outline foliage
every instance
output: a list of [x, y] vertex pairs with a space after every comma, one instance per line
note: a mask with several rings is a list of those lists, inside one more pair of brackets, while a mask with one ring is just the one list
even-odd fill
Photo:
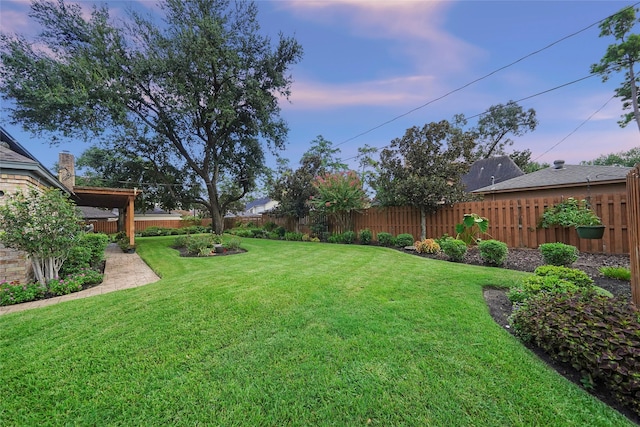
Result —
[[606, 267], [602, 267], [598, 270], [604, 277], [616, 279], [620, 280], [631, 281], [631, 274], [630, 269], [622, 267], [615, 267], [610, 266]]
[[119, 233], [117, 238], [116, 243], [121, 250], [126, 253], [131, 251], [135, 249], [135, 245], [131, 245], [130, 240], [130, 238], [124, 233]]
[[406, 233], [401, 233], [396, 236], [395, 241], [395, 246], [402, 247], [412, 246], [414, 242], [414, 238], [413, 235]]
[[286, 232], [284, 236], [284, 239], [288, 241], [302, 241], [302, 238], [303, 234], [298, 232]]
[[377, 239], [380, 245], [387, 247], [391, 247], [396, 245], [396, 243], [395, 239], [392, 235], [392, 234], [385, 232], [379, 232], [381, 233], [377, 233]]
[[342, 243], [344, 243], [343, 236], [343, 235], [344, 234], [335, 232], [328, 236], [327, 241], [329, 243], [337, 244]]
[[81, 233], [78, 238], [75, 244], [71, 249], [67, 258], [64, 262], [59, 272], [59, 277], [65, 277], [71, 274], [77, 273], [83, 270], [91, 268], [99, 268], [105, 257], [105, 250], [109, 242], [109, 238], [106, 234], [100, 233]]
[[224, 243], [224, 246], [227, 250], [234, 251], [241, 249], [241, 239], [235, 237], [230, 239]]
[[319, 168], [326, 172], [333, 173], [347, 170], [349, 166], [336, 156], [342, 151], [338, 148], [334, 148], [332, 142], [325, 139], [322, 135], [318, 135], [311, 143], [310, 147], [303, 155], [301, 162], [304, 162], [308, 159], [319, 159]]
[[544, 260], [545, 264], [550, 264], [556, 266], [568, 266], [572, 264], [577, 260], [579, 252], [575, 246], [565, 244], [560, 242], [554, 243], [544, 243], [539, 246], [539, 250]]
[[93, 267], [97, 267], [105, 258], [105, 251], [109, 243], [109, 239], [107, 235], [103, 233], [83, 233], [76, 244], [89, 248], [91, 254], [90, 265]]
[[640, 324], [638, 320], [640, 313], [635, 307], [620, 299], [603, 297], [594, 293], [570, 293], [566, 294], [552, 294], [529, 300], [526, 305], [515, 312], [510, 320], [517, 334], [525, 340], [532, 342], [556, 359], [570, 364], [582, 373], [588, 384], [603, 384], [621, 402], [633, 410], [636, 414], [640, 414], [640, 362], [637, 357], [640, 352]]
[[96, 285], [102, 282], [104, 277], [102, 273], [94, 269], [86, 268], [64, 278], [79, 282], [82, 287], [86, 286]]
[[483, 234], [487, 232], [489, 225], [489, 220], [474, 213], [471, 214], [464, 214], [462, 223], [456, 224], [455, 228], [458, 240], [462, 240], [467, 245], [477, 244], [480, 239], [480, 234]]
[[509, 300], [515, 303], [522, 303], [541, 293], [550, 294], [565, 293], [578, 290], [577, 286], [571, 282], [552, 275], [548, 276], [541, 276], [535, 275], [523, 279], [520, 285], [511, 289], [506, 293]]
[[438, 253], [441, 249], [439, 243], [433, 239], [425, 239], [421, 241], [414, 242], [414, 246], [417, 253], [424, 253], [433, 254]]
[[17, 281], [11, 282], [0, 282], [0, 306], [11, 305], [31, 301], [42, 298], [45, 296], [47, 290], [46, 285], [38, 283], [21, 284]]
[[352, 171], [340, 171], [342, 172], [327, 173], [323, 176], [316, 177], [312, 183], [317, 192], [316, 196], [309, 200], [310, 205], [315, 209], [326, 214], [334, 217], [344, 229], [350, 230], [351, 226], [350, 215], [352, 211], [356, 211], [365, 207], [366, 200], [366, 194], [362, 188], [362, 184], [356, 173]]
[[373, 233], [368, 229], [364, 229], [359, 231], [358, 237], [360, 244], [367, 245], [371, 243], [373, 237]]
[[60, 277], [65, 277], [69, 275], [91, 266], [91, 260], [92, 256], [91, 249], [88, 247], [80, 245], [76, 245], [70, 249], [68, 257], [64, 262], [59, 271]]
[[588, 165], [618, 166], [633, 167], [640, 163], [640, 147], [634, 147], [627, 151], [623, 151], [602, 155], [594, 160], [581, 162], [581, 164]]
[[421, 210], [421, 239], [426, 238], [426, 215], [437, 211], [440, 207], [465, 200], [467, 196], [460, 178], [469, 171], [474, 140], [471, 134], [463, 132], [445, 120], [437, 123], [430, 123], [420, 128], [414, 126], [406, 131], [403, 137], [395, 139], [391, 142], [390, 147], [383, 150], [380, 155], [379, 174], [373, 182], [377, 200], [384, 206], [413, 206]]
[[277, 216], [290, 216], [297, 219], [302, 218], [309, 214], [309, 200], [319, 193], [313, 184], [314, 178], [325, 173], [325, 169], [322, 165], [322, 159], [318, 156], [313, 156], [309, 155], [302, 158], [300, 167], [294, 171], [287, 167], [280, 167], [278, 171], [278, 176], [270, 182], [269, 197], [278, 202], [278, 206], [273, 210], [273, 214]]
[[450, 238], [444, 240], [440, 242], [441, 249], [448, 257], [450, 261], [457, 262], [461, 262], [464, 258], [467, 251], [467, 246], [465, 242], [457, 239]]
[[271, 221], [267, 221], [269, 222], [265, 222], [263, 226], [263, 229], [268, 232], [272, 232], [273, 231], [278, 227], [276, 223]]
[[47, 287], [50, 294], [57, 296], [65, 295], [82, 290], [82, 283], [78, 280], [77, 280], [74, 275], [67, 277], [63, 279], [54, 278], [47, 282]]
[[508, 255], [508, 248], [506, 243], [496, 240], [484, 240], [479, 243], [478, 247], [481, 257], [485, 264], [496, 266], [502, 266], [506, 260]]
[[221, 236], [214, 234], [205, 234], [201, 235], [190, 235], [186, 242], [185, 247], [189, 255], [202, 256], [206, 256], [210, 255], [213, 251], [216, 245], [221, 244], [222, 242]]
[[189, 177], [185, 187], [200, 186], [205, 193], [190, 201], [207, 207], [212, 218], [214, 231], [222, 234], [224, 214], [255, 187], [256, 177], [264, 171], [264, 141], [274, 151], [284, 148], [287, 126], [280, 116], [279, 100], [289, 97], [292, 80], [289, 68], [301, 58], [302, 48], [294, 39], [281, 36], [273, 47], [270, 38], [260, 34], [256, 5], [252, 2], [221, 0], [163, 0], [157, 9], [165, 13], [161, 20], [153, 21], [149, 15], [131, 12], [128, 18], [111, 19], [107, 6], [95, 7], [88, 18], [80, 6], [48, 1], [34, 2], [30, 16], [44, 29], [34, 44], [21, 37], [2, 36], [1, 45], [0, 91], [6, 99], [12, 99], [11, 118], [36, 132], [55, 132], [67, 137], [81, 137], [87, 140], [98, 134], [111, 141], [109, 148], [118, 147], [131, 158], [140, 157], [157, 172], [177, 170]]
[[356, 238], [356, 233], [353, 231], [346, 231], [342, 233], [342, 243], [347, 244], [351, 244], [355, 242]]
[[286, 234], [286, 230], [284, 227], [280, 226], [274, 230], [274, 231], [279, 237], [284, 238], [285, 232]]
[[516, 165], [526, 174], [532, 173], [546, 168], [550, 167], [550, 163], [541, 163], [530, 160], [532, 154], [530, 149], [525, 149], [523, 150], [514, 150], [509, 156]]
[[526, 111], [514, 101], [510, 101], [505, 104], [499, 104], [491, 106], [488, 110], [484, 112], [478, 120], [477, 124], [471, 131], [474, 135], [477, 144], [474, 151], [474, 159], [488, 158], [493, 156], [506, 154], [505, 147], [513, 145], [514, 141], [506, 136], [510, 134], [514, 136], [522, 136], [528, 132], [534, 131], [538, 124], [535, 110], [531, 108]]
[[576, 227], [584, 225], [601, 225], [602, 223], [600, 219], [590, 207], [587, 200], [578, 200], [572, 197], [570, 197], [554, 206], [546, 207], [539, 221], [539, 226], [543, 228], [547, 228], [558, 225], [564, 227]]
[[591, 73], [600, 74], [604, 83], [613, 74], [618, 74], [624, 70], [624, 79], [621, 85], [615, 89], [615, 96], [622, 99], [624, 111], [630, 109], [633, 111], [622, 115], [622, 119], [618, 123], [622, 128], [634, 120], [640, 130], [640, 113], [638, 103], [638, 77], [636, 73], [636, 66], [640, 60], [640, 35], [631, 33], [639, 19], [635, 16], [639, 9], [630, 6], [603, 20], [599, 26], [601, 30], [600, 37], [613, 36], [618, 43], [609, 45], [605, 54], [599, 63], [591, 65]]
[[536, 275], [541, 277], [554, 276], [560, 279], [566, 280], [574, 284], [580, 288], [591, 288], [594, 284], [594, 282], [588, 274], [581, 270], [562, 266], [550, 265], [542, 265], [544, 266], [537, 267], [534, 272]]
[[68, 256], [70, 250], [76, 243], [80, 230], [80, 219], [75, 206], [66, 195], [56, 189], [48, 189], [41, 193], [33, 189], [26, 195], [20, 192], [9, 198], [6, 204], [0, 207], [0, 243], [8, 247], [24, 251], [28, 254], [31, 260], [36, 278], [40, 284], [44, 284], [49, 280], [58, 276], [60, 268]]

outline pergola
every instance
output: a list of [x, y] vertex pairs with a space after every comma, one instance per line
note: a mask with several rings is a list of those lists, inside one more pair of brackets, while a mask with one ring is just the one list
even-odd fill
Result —
[[129, 238], [130, 245], [135, 245], [134, 201], [137, 195], [141, 194], [141, 190], [135, 189], [125, 189], [77, 186], [73, 186], [72, 197], [78, 206], [85, 206], [111, 208], [118, 208], [121, 216], [124, 220], [125, 233]]

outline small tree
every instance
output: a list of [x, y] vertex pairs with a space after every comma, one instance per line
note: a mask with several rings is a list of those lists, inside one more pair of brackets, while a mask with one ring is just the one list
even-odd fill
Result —
[[58, 190], [50, 189], [41, 194], [32, 189], [26, 196], [19, 192], [12, 196], [6, 205], [0, 207], [0, 242], [7, 247], [27, 252], [31, 260], [35, 276], [39, 283], [44, 284], [56, 277], [81, 231], [80, 220], [74, 204]]
[[344, 231], [351, 230], [351, 226], [350, 215], [352, 211], [364, 208], [366, 201], [366, 194], [362, 187], [362, 183], [354, 171], [345, 171], [332, 174], [328, 173], [323, 176], [316, 177], [313, 184], [319, 194], [310, 200], [310, 204], [317, 209], [336, 219], [342, 227]]

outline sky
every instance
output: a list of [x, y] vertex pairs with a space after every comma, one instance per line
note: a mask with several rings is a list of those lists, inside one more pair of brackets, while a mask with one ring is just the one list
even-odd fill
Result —
[[[623, 111], [621, 100], [612, 97], [623, 76], [615, 74], [605, 83], [598, 75], [570, 84], [589, 75], [591, 65], [600, 61], [613, 38], [599, 38], [598, 21], [633, 3], [617, 1], [486, 1], [360, 0], [288, 1], [257, 1], [261, 31], [276, 40], [279, 33], [294, 37], [304, 48], [303, 59], [291, 69], [293, 80], [290, 99], [281, 101], [282, 115], [289, 127], [287, 150], [282, 154], [295, 167], [314, 139], [320, 135], [340, 149], [340, 157], [353, 168], [357, 168], [358, 147], [368, 146], [382, 148], [403, 135], [408, 128], [451, 119], [458, 113], [473, 118], [494, 105], [517, 101], [524, 109], [535, 109], [539, 123], [535, 131], [515, 139], [514, 150], [530, 149], [534, 161], [549, 163], [559, 159], [572, 164], [640, 146], [640, 131], [633, 123], [622, 129], [617, 123]], [[0, 124], [47, 167], [52, 168], [60, 151], [66, 150], [78, 156], [89, 147], [88, 143], [71, 141], [52, 147], [46, 139], [35, 137], [17, 125], [11, 125], [5, 109], [11, 105], [3, 100]], [[2, 32], [34, 35], [37, 29], [28, 17], [29, 0], [0, 0], [0, 27]], [[124, 16], [127, 7], [157, 13], [156, 0], [107, 1], [113, 16]], [[88, 10], [92, 2], [83, 1]]]

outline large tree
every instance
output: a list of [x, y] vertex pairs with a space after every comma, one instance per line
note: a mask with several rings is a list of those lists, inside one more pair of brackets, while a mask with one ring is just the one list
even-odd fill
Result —
[[640, 146], [624, 151], [602, 155], [594, 160], [581, 162], [581, 164], [588, 165], [618, 166], [634, 167], [640, 163]]
[[444, 120], [440, 122], [432, 122], [420, 128], [415, 126], [407, 130], [402, 138], [393, 139], [389, 147], [381, 151], [378, 175], [374, 182], [378, 201], [384, 206], [401, 206], [408, 205], [418, 207], [421, 213], [421, 238], [424, 239], [426, 234], [426, 214], [435, 212], [441, 206], [464, 200], [466, 196], [461, 180], [462, 175], [468, 172], [474, 146], [473, 136]]
[[630, 6], [607, 18], [600, 23], [600, 37], [613, 36], [617, 43], [609, 45], [605, 54], [599, 63], [591, 65], [591, 72], [601, 74], [603, 82], [608, 80], [612, 73], [624, 72], [624, 78], [622, 83], [615, 91], [615, 96], [621, 98], [623, 105], [623, 110], [631, 109], [632, 111], [622, 115], [622, 119], [618, 123], [623, 128], [634, 119], [640, 131], [640, 112], [638, 98], [639, 93], [638, 86], [638, 77], [635, 69], [640, 60], [640, 35], [631, 32], [639, 20], [636, 16], [638, 9]]
[[13, 99], [12, 120], [36, 132], [53, 132], [68, 136], [107, 135], [133, 156], [140, 156], [147, 160], [151, 153], [163, 153], [163, 159], [156, 164], [160, 171], [170, 166], [186, 172], [203, 185], [204, 193], [197, 201], [209, 209], [215, 232], [222, 233], [225, 211], [251, 190], [264, 167], [264, 140], [269, 148], [276, 150], [284, 148], [287, 126], [280, 117], [279, 98], [290, 95], [291, 77], [287, 70], [301, 58], [302, 47], [292, 38], [281, 36], [274, 47], [268, 37], [260, 36], [256, 5], [252, 2], [221, 0], [163, 0], [160, 4], [165, 18], [161, 24], [132, 12], [124, 23], [112, 21], [106, 6], [94, 9], [87, 19], [78, 5], [39, 0], [32, 3], [31, 17], [45, 29], [33, 43], [20, 36], [2, 35], [0, 46], [0, 91], [5, 99]]

